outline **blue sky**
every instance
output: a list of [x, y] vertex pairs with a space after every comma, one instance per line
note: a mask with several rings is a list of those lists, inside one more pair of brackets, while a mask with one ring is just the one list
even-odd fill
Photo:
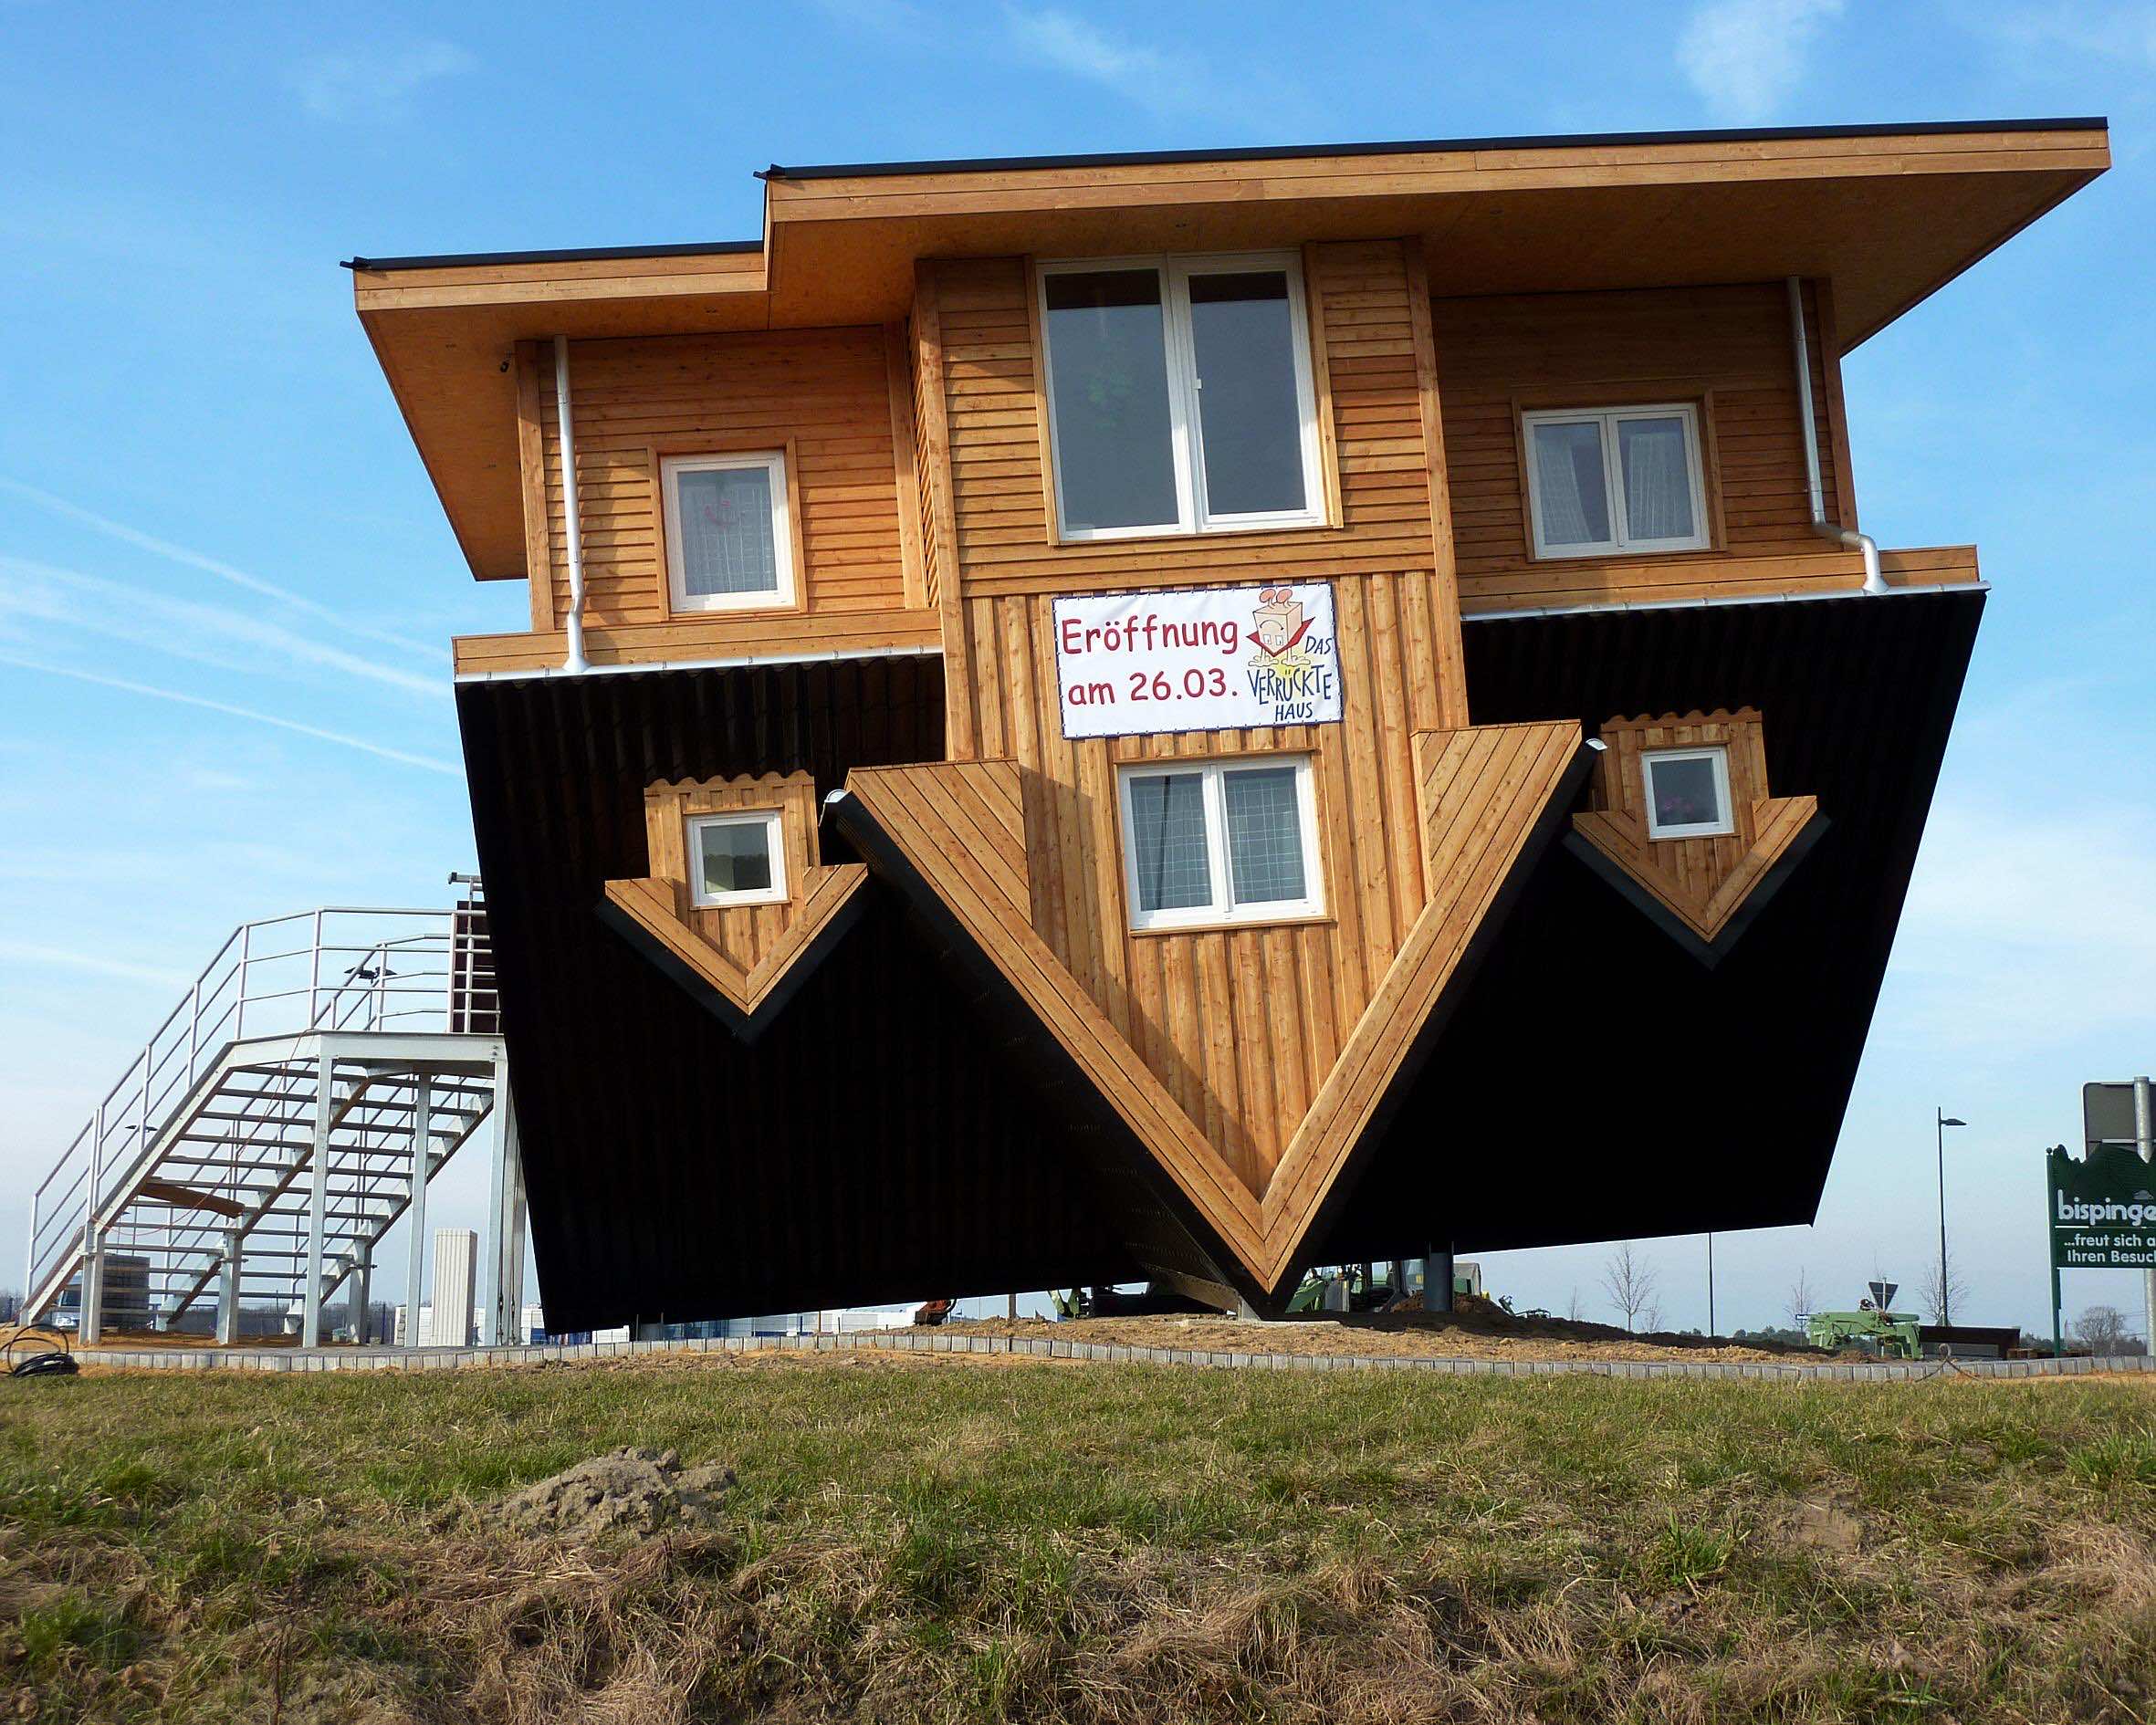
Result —
[[[765, 163], [1576, 131], [2109, 113], [2115, 171], [1850, 357], [1847, 377], [1863, 525], [1889, 547], [1977, 542], [1994, 592], [1889, 978], [1817, 1226], [1725, 1239], [1718, 1304], [1723, 1324], [1775, 1320], [1800, 1268], [1823, 1302], [1850, 1301], [1877, 1267], [1913, 1286], [1936, 1230], [1931, 1123], [1935, 1103], [1973, 1122], [1950, 1152], [1950, 1208], [1973, 1320], [2038, 1322], [2046, 1312], [2039, 1147], [2076, 1136], [2079, 1082], [2156, 1067], [2156, 811], [2151, 795], [2156, 365], [2146, 322], [2156, 223], [2148, 141], [2156, 107], [2156, 5], [1722, 0], [1659, 5], [1364, 4], [1312, 28], [1307, 7], [835, 1], [794, 8], [257, 6], [153, 8], [0, 1], [0, 1173], [20, 1195], [235, 922], [326, 903], [435, 904], [473, 854], [447, 685], [447, 636], [522, 625], [521, 587], [471, 582], [350, 308], [345, 256], [754, 236]], [[1491, 1280], [1525, 1302], [1607, 1315], [1598, 1249], [1491, 1259]], [[1651, 1242], [1669, 1323], [1704, 1320], [1698, 1240]], [[2075, 1272], [2067, 1302], [2140, 1308], [2138, 1278]], [[19, 1281], [22, 1207], [0, 1198], [0, 1286]], [[476, 1218], [477, 1163], [452, 1174], [435, 1219]]]

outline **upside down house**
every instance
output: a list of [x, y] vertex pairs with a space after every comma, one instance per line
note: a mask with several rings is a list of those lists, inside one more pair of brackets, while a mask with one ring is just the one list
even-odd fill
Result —
[[1306, 1265], [1808, 1221], [1835, 1148], [1984, 601], [1972, 548], [1884, 549], [1860, 531], [1842, 358], [2108, 166], [2103, 122], [2069, 120], [769, 169], [758, 241], [352, 261], [358, 309], [474, 575], [529, 587], [529, 629], [455, 643], [456, 692], [542, 1294], [554, 1328], [1149, 1278], [1218, 1304], [1277, 1311]]

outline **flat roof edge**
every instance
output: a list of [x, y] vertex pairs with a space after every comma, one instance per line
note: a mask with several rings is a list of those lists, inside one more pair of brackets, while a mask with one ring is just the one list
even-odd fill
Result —
[[1202, 150], [1179, 150], [784, 166], [775, 163], [755, 176], [767, 181], [894, 176], [909, 174], [1044, 171], [1077, 168], [1272, 161], [1326, 156], [1352, 157], [1484, 150], [1554, 149], [1930, 136], [2000, 132], [2109, 131], [2107, 116], [2072, 116], [2006, 120], [1927, 121], [1879, 124], [1527, 135]]
[[763, 250], [760, 239], [672, 244], [373, 257], [356, 256], [342, 261], [340, 266], [353, 271], [385, 272], [422, 269], [706, 256], [754, 254]]

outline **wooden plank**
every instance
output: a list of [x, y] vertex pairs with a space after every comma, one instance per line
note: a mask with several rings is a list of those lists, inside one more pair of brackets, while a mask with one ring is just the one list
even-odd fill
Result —
[[927, 500], [925, 528], [930, 562], [938, 572], [936, 595], [949, 694], [947, 699], [947, 752], [956, 760], [978, 754], [978, 733], [973, 711], [953, 504], [944, 342], [938, 305], [937, 266], [925, 260], [916, 266], [913, 322], [916, 370], [921, 384], [918, 399], [922, 464]]
[[1416, 356], [1418, 410], [1424, 455], [1432, 546], [1429, 632], [1432, 684], [1437, 698], [1431, 725], [1450, 729], [1469, 723], [1456, 551], [1451, 525], [1451, 499], [1427, 262], [1419, 236], [1406, 243], [1404, 257], [1407, 271], [1411, 332]]
[[1817, 330], [1817, 352], [1824, 377], [1824, 401], [1831, 459], [1830, 468], [1837, 512], [1835, 518], [1841, 524], [1855, 529], [1860, 526], [1853, 478], [1853, 465], [1843, 385], [1841, 337], [1835, 315], [1832, 280], [1817, 277], [1810, 283]]
[[554, 573], [548, 529], [549, 509], [546, 454], [542, 427], [542, 392], [539, 342], [520, 340], [514, 348], [518, 409], [518, 445], [524, 532], [524, 558], [532, 631], [550, 631], [555, 627]]
[[909, 609], [928, 605], [921, 515], [922, 498], [915, 422], [915, 384], [912, 373], [912, 345], [903, 322], [884, 326], [884, 349], [892, 445], [895, 467], [904, 601]]
[[[937, 617], [929, 612], [867, 611], [818, 615], [811, 623], [790, 615], [780, 618], [715, 615], [653, 623], [593, 628], [586, 632], [587, 653], [594, 665], [643, 664], [888, 651], [937, 652], [943, 643]], [[539, 672], [560, 666], [566, 650], [564, 636], [558, 631], [459, 637], [453, 642], [453, 666], [456, 674]]]

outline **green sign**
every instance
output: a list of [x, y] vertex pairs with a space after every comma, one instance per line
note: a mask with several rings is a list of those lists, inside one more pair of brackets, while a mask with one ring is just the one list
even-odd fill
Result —
[[2086, 1158], [2076, 1158], [2060, 1146], [2046, 1153], [2053, 1268], [2057, 1269], [2156, 1269], [2156, 1172], [2128, 1145], [2098, 1144], [2090, 1146]]

